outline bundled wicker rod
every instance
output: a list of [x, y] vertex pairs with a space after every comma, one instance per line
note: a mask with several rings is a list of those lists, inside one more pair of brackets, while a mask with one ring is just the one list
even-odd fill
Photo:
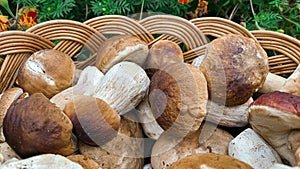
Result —
[[[269, 58], [269, 62], [271, 72], [278, 74], [290, 73], [294, 71], [300, 60], [299, 40], [280, 33], [265, 31], [248, 31], [240, 25], [231, 21], [222, 18], [212, 17], [207, 17], [199, 18], [189, 21], [179, 17], [167, 15], [159, 15], [151, 16], [139, 21], [133, 19], [125, 16], [113, 15], [102, 16], [91, 19], [83, 23], [69, 20], [55, 20], [42, 23], [36, 25], [25, 32], [21, 31], [9, 31], [0, 33], [0, 56], [6, 56], [3, 64], [0, 70], [0, 93], [14, 85], [16, 78], [18, 69], [22, 63], [33, 53], [40, 50], [53, 48], [61, 51], [74, 58], [80, 51], [84, 47], [90, 51], [93, 56], [82, 62], [76, 62], [77, 68], [82, 69], [87, 66], [95, 64], [95, 58], [97, 50], [104, 40], [112, 36], [122, 34], [136, 35], [141, 39], [148, 43], [149, 47], [158, 40], [163, 39], [171, 40], [179, 44], [184, 44], [187, 50], [184, 54], [185, 61], [190, 62], [197, 57], [205, 54], [205, 45], [208, 43], [207, 36], [219, 37], [229, 33], [238, 34], [255, 39], [267, 50], [272, 50], [276, 51], [276, 55]], [[59, 42], [54, 45], [54, 41]]]

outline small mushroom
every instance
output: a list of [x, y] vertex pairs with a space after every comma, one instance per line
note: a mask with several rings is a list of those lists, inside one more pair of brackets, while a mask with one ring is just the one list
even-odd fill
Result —
[[229, 155], [246, 163], [252, 166], [253, 168], [258, 169], [268, 169], [276, 163], [282, 163], [280, 157], [276, 151], [269, 145], [256, 133], [251, 129], [249, 128], [242, 132], [231, 141], [229, 145], [228, 151]]
[[196, 154], [189, 156], [186, 157], [178, 161], [171, 165], [168, 169], [224, 169], [249, 169], [253, 169], [252, 167], [245, 163], [237, 159], [231, 157], [227, 155], [210, 153], [206, 153], [202, 154]]
[[143, 167], [144, 147], [143, 141], [141, 139], [143, 136], [141, 127], [138, 123], [125, 118], [122, 118], [120, 127], [118, 135], [113, 140], [109, 142], [105, 145], [98, 147], [90, 146], [79, 141], [79, 147], [81, 154], [82, 154], [94, 160], [104, 169], [138, 169]]
[[149, 51], [149, 55], [146, 62], [145, 63], [145, 68], [147, 73], [149, 77], [152, 77], [153, 74], [162, 67], [170, 63], [179, 62], [183, 63], [184, 62], [183, 53], [179, 45], [169, 40], [160, 40], [158, 41], [152, 45]]
[[5, 142], [5, 138], [3, 134], [3, 120], [6, 114], [8, 109], [12, 103], [16, 100], [23, 94], [23, 90], [21, 88], [15, 87], [14, 88], [10, 88], [8, 89], [3, 93], [2, 94], [0, 98], [0, 133], [1, 131], [0, 138], [0, 143], [3, 142]]
[[125, 61], [117, 64], [112, 67], [105, 75], [97, 87], [93, 96], [101, 99], [110, 105], [112, 109], [114, 109], [118, 114], [122, 115], [128, 112], [135, 107], [141, 102], [145, 95], [149, 87], [150, 81], [145, 71], [141, 67], [134, 63]]
[[82, 70], [82, 71], [79, 78], [77, 83], [71, 87], [68, 88], [62, 91], [54, 96], [49, 100], [53, 103], [54, 103], [63, 110], [67, 102], [71, 101], [73, 97], [80, 95], [92, 96], [96, 93], [96, 89], [99, 85], [101, 81], [104, 76], [105, 75], [94, 66], [89, 66]]
[[159, 137], [164, 131], [157, 122], [154, 116], [151, 108], [148, 101], [148, 97], [145, 97], [143, 101], [136, 107], [137, 113], [137, 114], [139, 121], [140, 122], [144, 132], [148, 137], [152, 139], [157, 140]]
[[68, 115], [72, 122], [74, 127], [74, 132], [78, 139], [87, 144], [96, 146], [98, 145], [102, 145], [108, 142], [118, 135], [117, 134], [120, 124], [121, 117], [106, 103], [102, 100], [91, 96], [86, 96], [83, 95], [75, 97], [71, 102], [67, 103], [63, 111]]
[[69, 87], [72, 85], [75, 74], [75, 65], [71, 58], [62, 52], [52, 49], [48, 49], [46, 50], [42, 50], [32, 54], [21, 66], [18, 75], [18, 82], [21, 87], [25, 91], [30, 94], [37, 93], [43, 93], [46, 97], [50, 98], [56, 94]]
[[205, 123], [205, 125], [209, 125], [211, 127], [215, 127], [215, 128], [210, 135], [206, 140], [200, 140], [200, 136], [201, 132], [206, 133], [205, 128], [201, 128], [197, 131], [188, 135], [181, 140], [177, 138], [167, 135], [163, 133], [155, 143], [152, 149], [151, 162], [153, 169], [166, 169], [175, 162], [187, 156], [194, 154], [206, 153], [210, 153], [227, 154], [229, 142], [233, 139], [233, 136], [227, 132], [223, 130], [218, 128], [213, 124], [209, 123]]
[[142, 66], [146, 60], [149, 52], [148, 45], [143, 41], [137, 37], [132, 35], [118, 35], [113, 37], [112, 37], [105, 41], [101, 46], [97, 53], [96, 62], [96, 67], [104, 73], [105, 73], [112, 67], [116, 64], [123, 61], [128, 61], [133, 62], [139, 65], [140, 66]]
[[150, 106], [155, 117], [159, 125], [166, 131], [174, 136], [183, 137], [189, 133], [198, 130], [206, 114], [206, 107], [208, 96], [207, 87], [207, 83], [205, 78], [199, 69], [189, 64], [185, 63], [170, 63], [154, 74], [151, 79], [151, 83], [149, 91], [149, 100]]
[[68, 159], [74, 162], [79, 164], [85, 169], [102, 169], [99, 165], [98, 163], [91, 159], [83, 155], [79, 154], [75, 155], [67, 156]]
[[206, 120], [220, 125], [222, 126], [231, 127], [243, 127], [247, 125], [248, 123], [248, 109], [253, 100], [251, 97], [249, 100], [241, 105], [234, 106], [230, 106], [230, 107], [216, 103], [212, 100], [208, 100], [207, 107], [207, 113]]
[[300, 97], [299, 97], [283, 92], [276, 91], [262, 95], [253, 102], [249, 109], [249, 122], [255, 132], [262, 136], [274, 149], [278, 152], [282, 159], [291, 165], [296, 165], [295, 152], [299, 145], [299, 140], [300, 118]]
[[43, 94], [39, 93], [35, 93], [28, 97], [13, 103], [8, 110], [5, 117], [3, 121], [3, 132], [7, 142], [15, 151], [20, 157], [24, 158], [40, 154], [51, 153], [59, 154], [64, 155], [70, 155], [76, 151], [76, 141], [72, 136], [72, 132], [73, 126], [71, 120], [57, 107], [46, 98]]
[[200, 68], [207, 80], [210, 99], [218, 103], [228, 106], [234, 106], [243, 104], [260, 88], [261, 88], [266, 78], [269, 69], [268, 64], [268, 56], [261, 46], [252, 39], [238, 35], [228, 34], [214, 40], [209, 44], [207, 45], [206, 54], [201, 63]]
[[44, 155], [39, 155], [32, 157], [20, 160], [16, 160], [8, 161], [1, 165], [0, 166], [1, 169], [21, 169], [19, 168], [26, 169], [24, 168], [33, 169], [47, 169], [51, 168], [60, 169], [83, 169], [83, 168], [80, 164], [73, 162], [67, 158], [63, 156], [59, 155], [51, 154], [42, 154]]

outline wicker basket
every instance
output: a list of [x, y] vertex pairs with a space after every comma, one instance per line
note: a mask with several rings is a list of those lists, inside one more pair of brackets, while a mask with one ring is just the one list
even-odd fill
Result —
[[[204, 55], [205, 51], [205, 46], [208, 42], [207, 37], [218, 37], [229, 33], [238, 34], [252, 38], [259, 42], [264, 49], [274, 51], [275, 55], [269, 56], [270, 72], [277, 74], [287, 74], [292, 73], [300, 62], [300, 42], [296, 39], [280, 33], [269, 31], [248, 31], [240, 25], [231, 21], [222, 18], [214, 17], [205, 17], [194, 19], [189, 21], [182, 18], [168, 15], [159, 15], [151, 16], [139, 21], [133, 19], [128, 17], [115, 15], [108, 15], [94, 18], [82, 23], [76, 21], [66, 20], [54, 20], [38, 24], [25, 31], [8, 31], [0, 33], [0, 56], [6, 56], [0, 71], [0, 93], [11, 87], [15, 84], [18, 69], [23, 61], [24, 61], [33, 53], [40, 50], [53, 48], [61, 51], [67, 54], [71, 57], [75, 57], [82, 48], [86, 47], [93, 55], [85, 61], [80, 62], [76, 62], [77, 68], [82, 69], [89, 65], [93, 65], [95, 61], [95, 53], [103, 41], [109, 36], [121, 34], [130, 34], [135, 35], [147, 42], [150, 46], [159, 39], [169, 39], [179, 44], [183, 43], [187, 50], [184, 54], [185, 61], [190, 62], [199, 55]], [[60, 40], [58, 44], [52, 43], [56, 40]]]

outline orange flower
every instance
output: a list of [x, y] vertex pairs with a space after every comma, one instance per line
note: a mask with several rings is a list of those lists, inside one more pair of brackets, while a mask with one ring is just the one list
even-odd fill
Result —
[[192, 1], [193, 0], [178, 0], [178, 2], [182, 4], [186, 4]]
[[20, 11], [19, 12], [21, 16], [19, 21], [21, 25], [22, 25], [27, 29], [37, 24], [37, 9], [35, 8], [22, 8], [18, 10]]
[[0, 32], [5, 31], [7, 30], [9, 26], [8, 17], [9, 16], [6, 16], [0, 15]]

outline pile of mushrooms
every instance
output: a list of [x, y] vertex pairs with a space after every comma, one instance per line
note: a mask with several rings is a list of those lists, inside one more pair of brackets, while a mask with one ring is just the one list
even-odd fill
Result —
[[[206, 47], [206, 54], [197, 58], [190, 64], [184, 62], [183, 52], [178, 44], [168, 40], [159, 40], [150, 46], [137, 37], [130, 35], [118, 35], [110, 38], [102, 44], [97, 53], [96, 64], [88, 66], [82, 70], [78, 70], [68, 55], [54, 49], [42, 50], [31, 55], [19, 68], [17, 85], [0, 94], [0, 168], [74, 168], [94, 169], [105, 168], [155, 169], [216, 168], [241, 168], [268, 169], [300, 167], [300, 109], [299, 68], [287, 79], [269, 74], [268, 57], [263, 48], [252, 39], [238, 35], [227, 34], [212, 41]], [[263, 93], [257, 98], [252, 96], [258, 92]], [[276, 86], [269, 85], [278, 80]]]

